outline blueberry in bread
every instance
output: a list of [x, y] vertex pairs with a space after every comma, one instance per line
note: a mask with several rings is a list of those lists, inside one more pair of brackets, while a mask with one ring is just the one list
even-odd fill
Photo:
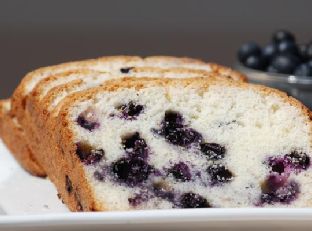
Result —
[[[62, 80], [58, 79], [62, 72], [73, 70], [82, 69], [82, 68], [107, 72], [118, 77], [121, 74], [126, 76], [133, 75], [138, 76], [145, 73], [145, 76], [150, 68], [149, 76], [154, 77], [159, 77], [161, 70], [176, 69], [183, 69], [182, 72], [188, 72], [187, 77], [194, 77], [195, 73], [198, 76], [202, 76], [204, 71], [206, 73], [215, 73], [237, 81], [245, 81], [246, 78], [241, 74], [230, 69], [213, 63], [205, 63], [198, 60], [187, 58], [180, 58], [165, 56], [158, 56], [143, 58], [145, 59], [135, 56], [116, 56], [112, 57], [105, 57], [97, 59], [62, 64], [50, 67], [41, 68], [26, 75], [22, 82], [16, 90], [12, 98], [12, 109], [9, 113], [15, 124], [22, 130], [21, 124], [28, 122], [23, 120], [26, 118], [25, 109], [31, 92], [32, 95], [39, 94], [40, 99], [52, 89], [61, 84]], [[19, 160], [28, 160], [21, 164], [25, 166], [28, 171], [35, 175], [43, 175], [44, 171], [36, 161], [33, 155], [30, 147], [23, 153], [24, 158], [16, 158]], [[10, 134], [13, 140], [18, 137], [18, 136], [13, 129]], [[176, 77], [182, 77], [187, 74], [185, 73], [180, 74], [181, 70], [176, 72]], [[57, 97], [59, 100], [66, 95], [66, 90], [64, 90], [61, 97]], [[55, 100], [51, 106], [52, 108], [57, 104], [58, 100]], [[80, 84], [76, 77], [72, 78], [77, 80], [75, 84]], [[43, 81], [44, 83], [42, 88], [38, 87]], [[32, 168], [33, 165], [39, 168]]]
[[[100, 87], [77, 92], [65, 98], [58, 115], [45, 142], [36, 144], [36, 157], [56, 186], [64, 201], [72, 211], [87, 211], [181, 208], [235, 207], [310, 207], [312, 189], [309, 184], [311, 176], [310, 160], [311, 156], [311, 113], [300, 103], [281, 92], [265, 87], [242, 83], [201, 78], [191, 79], [165, 79], [131, 78], [120, 80], [110, 80]], [[48, 131], [39, 127], [34, 123], [30, 123], [25, 127], [26, 131], [36, 130], [33, 136], [42, 136]], [[89, 124], [97, 124], [90, 129]], [[44, 119], [39, 116], [36, 120]]]

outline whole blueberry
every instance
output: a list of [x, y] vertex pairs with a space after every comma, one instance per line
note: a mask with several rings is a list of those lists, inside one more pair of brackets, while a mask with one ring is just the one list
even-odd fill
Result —
[[225, 147], [219, 144], [215, 143], [203, 143], [200, 145], [201, 151], [202, 153], [210, 159], [212, 160], [216, 160], [224, 158], [224, 156], [226, 151]]
[[297, 66], [294, 72], [295, 75], [300, 76], [312, 76], [312, 66], [307, 63], [302, 63], [304, 64], [299, 64], [301, 65]]
[[195, 130], [191, 128], [174, 128], [168, 127], [164, 129], [164, 135], [166, 140], [170, 143], [178, 146], [185, 147], [189, 147], [191, 144], [196, 143], [200, 143], [202, 139], [202, 137], [200, 133], [199, 133]]
[[263, 56], [259, 55], [252, 55], [250, 56], [245, 60], [244, 65], [247, 67], [258, 70], [264, 70], [266, 66], [266, 60]]
[[193, 129], [188, 127], [188, 125], [184, 124], [184, 120], [182, 115], [180, 113], [172, 111], [167, 111], [166, 110], [164, 119], [162, 122], [162, 128], [158, 130], [154, 128], [154, 132], [164, 137], [169, 143], [183, 147], [188, 147], [192, 144], [196, 143], [200, 143], [202, 140], [202, 136], [200, 133]]
[[272, 63], [271, 62], [272, 67], [276, 69], [279, 73], [288, 74], [292, 74], [299, 63], [299, 62], [298, 58], [292, 55], [288, 54], [282, 54], [284, 55], [279, 55], [273, 58]]
[[250, 42], [243, 44], [238, 51], [238, 58], [240, 62], [244, 63], [248, 57], [253, 55], [258, 56], [261, 54], [261, 48], [254, 42]]
[[309, 58], [308, 53], [308, 49], [309, 45], [307, 44], [300, 44], [298, 47], [298, 52], [300, 57], [303, 62], [308, 61]]
[[176, 164], [170, 169], [169, 168], [169, 173], [171, 173], [174, 177], [176, 180], [184, 182], [186, 181], [190, 181], [191, 179], [191, 173], [189, 168], [188, 165], [183, 162], [180, 162]]
[[291, 41], [285, 40], [286, 41], [282, 41], [277, 45], [277, 49], [280, 54], [287, 54], [298, 55], [299, 51], [298, 53], [298, 48], [296, 44], [295, 43]]
[[131, 186], [132, 187], [144, 182], [146, 180], [147, 180], [151, 172], [151, 166], [149, 165], [144, 161], [140, 159], [136, 158], [122, 158], [112, 164], [112, 170], [114, 174], [120, 182], [125, 183], [129, 186]]
[[189, 192], [191, 193], [186, 193], [181, 196], [180, 201], [180, 206], [183, 208], [209, 208], [211, 207], [207, 200], [201, 196], [197, 194], [193, 193]]
[[269, 61], [277, 54], [277, 48], [276, 44], [269, 44], [265, 46], [262, 50], [262, 54], [265, 59]]
[[210, 177], [211, 184], [214, 185], [221, 183], [224, 183], [229, 182], [233, 180], [233, 176], [232, 172], [223, 165], [221, 164], [214, 164], [210, 166], [209, 166], [207, 170], [208, 173]]
[[299, 170], [305, 170], [309, 168], [310, 164], [310, 157], [305, 153], [300, 153], [296, 151], [294, 151], [289, 154], [286, 154], [285, 157], [288, 161], [289, 160], [292, 165], [292, 168]]
[[183, 117], [180, 113], [173, 111], [166, 111], [165, 113], [164, 122], [164, 126], [169, 127], [175, 128], [179, 127], [179, 128], [183, 127], [183, 123], [184, 121]]
[[286, 30], [279, 30], [274, 33], [273, 34], [272, 41], [277, 44], [283, 41], [290, 41], [295, 42], [295, 38], [293, 34], [290, 32]]

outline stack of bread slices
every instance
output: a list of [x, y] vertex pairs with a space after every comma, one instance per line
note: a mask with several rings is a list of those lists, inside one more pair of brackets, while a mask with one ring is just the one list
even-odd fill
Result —
[[279, 91], [246, 83], [246, 79], [242, 74], [222, 66], [193, 59], [158, 56], [143, 58], [135, 56], [115, 56], [68, 63], [39, 69], [27, 74], [15, 91], [11, 99], [0, 101], [0, 136], [23, 167], [33, 175], [47, 177], [54, 183], [63, 202], [73, 211], [92, 211], [150, 209], [228, 207], [308, 207], [312, 205], [312, 193], [310, 160], [312, 153], [312, 140], [311, 113], [301, 103]]

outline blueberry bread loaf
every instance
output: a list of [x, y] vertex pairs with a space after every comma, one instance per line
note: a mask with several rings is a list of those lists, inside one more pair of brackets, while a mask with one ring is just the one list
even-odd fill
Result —
[[[50, 93], [49, 90], [55, 88], [62, 83], [63, 80], [58, 80], [63, 76], [62, 72], [77, 70], [82, 68], [92, 70], [97, 70], [102, 72], [106, 72], [113, 76], [133, 76], [131, 75], [138, 76], [149, 73], [148, 76], [155, 77], [159, 77], [162, 72], [161, 70], [171, 70], [176, 73], [176, 77], [183, 77], [183, 75], [188, 77], [201, 76], [210, 73], [214, 73], [236, 81], [245, 81], [245, 77], [239, 73], [228, 68], [212, 63], [205, 63], [196, 59], [159, 56], [143, 58], [132, 56], [117, 56], [113, 57], [107, 57], [91, 60], [82, 61], [62, 64], [50, 67], [41, 68], [30, 73], [25, 77], [15, 92], [12, 98], [12, 109], [9, 113], [11, 118], [14, 120], [16, 125], [22, 130], [23, 121], [26, 117], [25, 109], [30, 95], [36, 95], [37, 93], [41, 96]], [[25, 160], [22, 165], [33, 174], [42, 176], [44, 171], [36, 161], [30, 148], [28, 148], [29, 152], [27, 151], [23, 154]], [[16, 139], [21, 134], [16, 134], [14, 129], [9, 134], [12, 140]], [[45, 83], [41, 94], [41, 88], [37, 89], [37, 87], [41, 82]], [[62, 91], [63, 96], [57, 98], [59, 99], [66, 96], [66, 90]], [[32, 168], [32, 165], [38, 166], [38, 168]], [[75, 84], [79, 86], [78, 79]], [[72, 81], [74, 81], [76, 77], [72, 77]], [[172, 69], [181, 69], [175, 71]], [[68, 78], [63, 81], [68, 81]], [[53, 107], [55, 103], [50, 106]], [[79, 81], [82, 82], [81, 78]], [[21, 160], [21, 158], [16, 159]]]
[[[63, 200], [72, 211], [88, 211], [181, 208], [234, 207], [310, 207], [312, 191], [310, 184], [311, 174], [310, 162], [312, 142], [311, 137], [311, 113], [300, 103], [281, 92], [265, 87], [211, 78], [181, 79], [163, 79], [132, 78], [128, 79], [106, 81], [103, 86], [74, 93], [65, 98], [50, 133], [30, 122], [25, 128], [26, 132], [35, 129], [33, 136], [47, 136], [42, 142], [36, 143], [35, 139], [29, 141], [37, 148], [36, 157], [56, 186]], [[35, 120], [44, 120], [43, 116]]]

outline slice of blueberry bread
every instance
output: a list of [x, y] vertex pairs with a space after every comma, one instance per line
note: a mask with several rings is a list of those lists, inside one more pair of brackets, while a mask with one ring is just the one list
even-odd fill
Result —
[[54, 135], [38, 149], [46, 150], [49, 155], [39, 152], [38, 159], [56, 186], [62, 198], [72, 211], [77, 211], [182, 208], [231, 207], [311, 207], [312, 189], [309, 184], [311, 177], [310, 163], [312, 142], [311, 135], [312, 131], [310, 113], [303, 105], [281, 92], [265, 87], [240, 83], [202, 79], [175, 80], [165, 79], [134, 79], [108, 81], [104, 86], [73, 94], [65, 99], [57, 120], [57, 126], [52, 128]]

